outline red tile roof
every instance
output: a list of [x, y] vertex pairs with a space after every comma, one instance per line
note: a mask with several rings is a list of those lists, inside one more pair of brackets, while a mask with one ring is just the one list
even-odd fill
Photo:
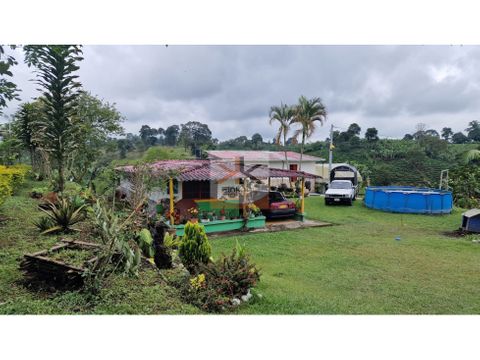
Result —
[[[242, 172], [239, 163], [222, 161], [200, 160], [165, 160], [150, 164], [151, 169], [167, 172], [174, 172], [175, 178], [181, 181], [219, 181], [228, 179], [251, 178], [265, 179], [269, 177], [297, 177], [318, 178], [319, 176], [300, 171], [268, 168], [266, 165], [245, 165]], [[134, 171], [134, 166], [123, 166], [116, 169], [120, 171], [130, 172]]]
[[[276, 161], [285, 161], [285, 153], [282, 151], [264, 151], [242, 150], [212, 150], [207, 152], [211, 159], [218, 159], [229, 160], [241, 157], [244, 157], [245, 162], [252, 162], [257, 161], [261, 162]], [[293, 152], [291, 151], [287, 151], [287, 155], [288, 161], [300, 161], [300, 153]], [[324, 161], [325, 159], [317, 157], [303, 154], [303, 161], [310, 161], [317, 162]]]

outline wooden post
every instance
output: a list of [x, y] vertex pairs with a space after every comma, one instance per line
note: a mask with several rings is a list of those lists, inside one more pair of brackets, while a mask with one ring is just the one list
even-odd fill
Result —
[[174, 195], [173, 178], [170, 177], [169, 180], [169, 186], [170, 204], [170, 223], [172, 227], [174, 224]]
[[305, 194], [304, 189], [305, 183], [305, 179], [303, 176], [301, 179], [301, 213], [303, 216], [305, 208], [304, 205], [304, 200]]
[[270, 191], [271, 187], [271, 177], [268, 177], [268, 187], [267, 191]]

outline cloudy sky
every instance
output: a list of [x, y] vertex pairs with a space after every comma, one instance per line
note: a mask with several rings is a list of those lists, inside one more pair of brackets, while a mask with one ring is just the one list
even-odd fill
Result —
[[[376, 127], [382, 137], [402, 137], [420, 122], [438, 130], [448, 125], [456, 131], [464, 130], [469, 121], [480, 118], [480, 47], [456, 46], [137, 46], [84, 46], [84, 58], [79, 75], [85, 89], [114, 104], [128, 118], [124, 125], [128, 132], [137, 133], [142, 124], [165, 128], [170, 125], [194, 121], [207, 122], [215, 137], [221, 140], [259, 132], [265, 139], [271, 139], [276, 131], [268, 122], [269, 107], [283, 102], [293, 105], [301, 94], [310, 97], [320, 97], [327, 107], [329, 114], [326, 125], [318, 129], [312, 140], [326, 139], [330, 123], [344, 130], [351, 122], [357, 122], [363, 131], [368, 127]], [[38, 95], [35, 84], [29, 81], [35, 75], [23, 64], [19, 64], [14, 71], [15, 81], [22, 90], [21, 97], [25, 102]], [[18, 104], [12, 102], [5, 113], [10, 115]], [[16, 57], [23, 62], [21, 51], [16, 51]]]

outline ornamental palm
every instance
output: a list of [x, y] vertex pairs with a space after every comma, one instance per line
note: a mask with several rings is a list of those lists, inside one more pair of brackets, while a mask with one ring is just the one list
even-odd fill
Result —
[[285, 160], [287, 169], [288, 167], [288, 160], [286, 144], [287, 140], [287, 136], [290, 130], [290, 127], [292, 123], [295, 112], [293, 108], [285, 104], [281, 103], [281, 106], [272, 106], [269, 113], [270, 121], [270, 125], [277, 120], [280, 124], [280, 125], [275, 138], [276, 143], [280, 145], [282, 136], [283, 136], [283, 144], [285, 155]]
[[296, 131], [294, 137], [297, 138], [301, 133], [302, 137], [301, 147], [300, 164], [300, 169], [301, 171], [304, 148], [306, 139], [312, 136], [316, 128], [315, 123], [318, 120], [322, 126], [325, 120], [326, 122], [327, 115], [327, 111], [325, 106], [322, 102], [320, 98], [307, 99], [305, 96], [301, 96], [297, 105], [295, 108], [295, 113], [293, 122], [300, 125], [302, 127]]
[[75, 123], [71, 120], [74, 116], [81, 85], [77, 80], [78, 76], [74, 74], [80, 69], [77, 63], [83, 59], [81, 47], [73, 45], [30, 45], [24, 47], [25, 53], [25, 60], [29, 66], [36, 66], [37, 82], [43, 92], [41, 99], [45, 110], [45, 117], [40, 126], [42, 137], [41, 146], [51, 157], [54, 161], [59, 174], [58, 190], [63, 191], [64, 187], [66, 162], [68, 157], [76, 147], [77, 143]]

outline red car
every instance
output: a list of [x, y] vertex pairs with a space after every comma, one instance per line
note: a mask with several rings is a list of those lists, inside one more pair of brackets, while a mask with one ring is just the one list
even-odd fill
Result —
[[254, 204], [259, 207], [263, 214], [269, 218], [288, 217], [293, 217], [296, 212], [296, 207], [294, 202], [286, 199], [282, 193], [277, 191], [257, 191], [252, 193]]

